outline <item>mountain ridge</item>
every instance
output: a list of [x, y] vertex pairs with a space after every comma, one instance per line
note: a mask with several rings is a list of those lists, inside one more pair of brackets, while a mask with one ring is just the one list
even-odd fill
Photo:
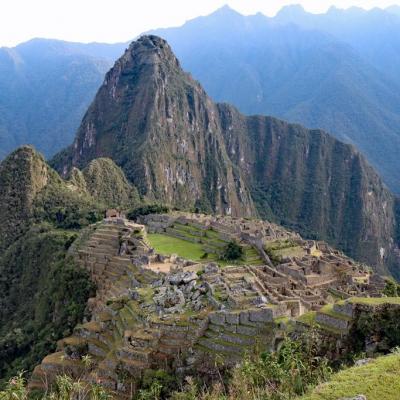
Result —
[[[395, 230], [394, 198], [362, 156], [351, 146], [339, 142], [321, 130], [310, 130], [269, 117], [241, 115], [234, 107], [224, 104], [214, 104], [197, 82], [184, 72], [166, 41], [154, 36], [143, 36], [134, 42], [106, 76], [104, 83], [84, 118], [73, 145], [55, 157], [50, 164], [66, 177], [73, 167], [83, 168], [92, 160], [99, 157], [110, 157], [121, 167], [130, 181], [138, 188], [141, 196], [174, 206], [192, 208], [224, 214], [256, 216], [261, 209], [265, 216], [277, 218], [286, 225], [299, 227], [300, 231], [326, 239], [364, 261], [369, 261], [383, 272], [387, 270], [388, 258], [395, 244], [393, 239]], [[338, 227], [345, 227], [339, 233]]]
[[[309, 14], [304, 11], [305, 21], [290, 16], [269, 18], [261, 14], [246, 16], [231, 14], [218, 19], [218, 13], [189, 21], [181, 27], [154, 30], [150, 32], [161, 36], [168, 40], [186, 70], [190, 71], [202, 84], [214, 100], [233, 104], [246, 114], [266, 114], [313, 128], [323, 128], [340, 139], [357, 146], [383, 177], [390, 188], [398, 194], [397, 154], [400, 148], [399, 122], [400, 104], [398, 82], [371, 59], [353, 39], [342, 36], [338, 37], [319, 21], [329, 15], [333, 22], [347, 15], [345, 11], [338, 10], [338, 15], [326, 14]], [[364, 27], [360, 25], [372, 13], [368, 11], [359, 15], [354, 9], [355, 19], [359, 22], [361, 32], [366, 29], [372, 36], [374, 24]], [[381, 37], [378, 33], [372, 42], [376, 51], [386, 46], [377, 45]], [[307, 22], [309, 17], [320, 24], [316, 27]], [[387, 56], [376, 59], [392, 59], [395, 67], [395, 57]], [[392, 39], [394, 47], [397, 35]], [[204, 59], [210, 60], [205, 65]]]

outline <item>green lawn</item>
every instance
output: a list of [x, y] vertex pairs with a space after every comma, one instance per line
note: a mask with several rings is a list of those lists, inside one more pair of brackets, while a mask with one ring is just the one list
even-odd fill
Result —
[[204, 251], [201, 244], [194, 243], [170, 236], [162, 234], [148, 234], [147, 238], [150, 244], [155, 250], [158, 254], [169, 255], [176, 254], [184, 258], [195, 261], [201, 261], [201, 257], [204, 253]]
[[387, 356], [381, 357], [364, 366], [348, 368], [334, 375], [330, 381], [317, 387], [308, 395], [303, 396], [298, 400], [336, 400], [342, 398], [351, 398], [359, 394], [365, 395], [368, 400], [398, 400], [400, 397], [400, 354], [394, 354]]
[[343, 320], [350, 320], [353, 318], [351, 317], [341, 313], [336, 312], [333, 308], [335, 306], [332, 304], [328, 304], [324, 306], [320, 309], [321, 314], [322, 313], [331, 316], [331, 317]]
[[[356, 304], [372, 305], [376, 305], [391, 304], [400, 305], [400, 297], [391, 297], [371, 298], [364, 298], [360, 297], [358, 298], [354, 297], [349, 299], [350, 302]], [[343, 303], [345, 301], [343, 301], [339, 303]]]
[[[157, 253], [165, 255], [170, 255], [175, 254], [189, 260], [207, 263], [208, 262], [217, 262], [222, 267], [229, 265], [245, 265], [243, 264], [257, 265], [262, 264], [262, 261], [255, 249], [251, 248], [246, 249], [244, 260], [228, 261], [220, 260], [218, 254], [214, 253], [208, 253], [206, 258], [201, 258], [205, 253], [205, 251], [202, 244], [188, 241], [165, 234], [148, 233], [147, 238], [150, 246], [154, 248]], [[212, 241], [217, 239], [212, 239], [204, 245], [212, 248]], [[206, 231], [209, 232], [215, 232], [211, 231]]]

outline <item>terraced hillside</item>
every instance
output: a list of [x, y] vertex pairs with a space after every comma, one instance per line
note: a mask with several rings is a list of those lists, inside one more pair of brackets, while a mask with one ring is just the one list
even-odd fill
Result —
[[[142, 216], [142, 225], [117, 217], [107, 219], [86, 229], [70, 248], [70, 252], [80, 266], [88, 270], [97, 287], [96, 296], [88, 300], [87, 309], [91, 318], [76, 326], [72, 335], [59, 341], [57, 352], [49, 355], [35, 369], [30, 382], [30, 389], [46, 390], [57, 374], [67, 373], [84, 382], [98, 382], [112, 392], [115, 398], [131, 398], [146, 370], [159, 368], [184, 371], [203, 368], [216, 357], [229, 365], [241, 359], [245, 352], [252, 352], [256, 345], [266, 349], [274, 349], [287, 331], [293, 330], [295, 320], [311, 311], [316, 321], [325, 313], [333, 299], [331, 291], [349, 297], [351, 292], [366, 296], [377, 290], [371, 275], [359, 265], [322, 243], [303, 241], [299, 236], [276, 225], [261, 221], [174, 212], [170, 214]], [[220, 250], [233, 240], [245, 249], [244, 257], [234, 265], [219, 262]], [[266, 251], [271, 243], [287, 249], [289, 244], [302, 251], [295, 256], [284, 256], [281, 261], [271, 261]], [[189, 255], [207, 253], [207, 257], [183, 257], [178, 253], [184, 249]], [[180, 250], [175, 245], [177, 240], [187, 245]], [[152, 248], [151, 243], [155, 241], [160, 249]], [[192, 245], [201, 250], [194, 254]], [[304, 327], [304, 321], [298, 324]]]

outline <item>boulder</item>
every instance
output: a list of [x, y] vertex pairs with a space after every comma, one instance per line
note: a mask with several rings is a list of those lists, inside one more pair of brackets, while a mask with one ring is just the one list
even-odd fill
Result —
[[215, 263], [208, 263], [204, 268], [204, 272], [208, 274], [218, 273], [219, 272], [219, 268], [217, 264]]
[[361, 366], [369, 364], [373, 359], [371, 358], [366, 358], [358, 360], [357, 360], [354, 365], [357, 366]]
[[189, 282], [196, 281], [198, 275], [194, 272], [188, 271], [186, 272], [178, 272], [173, 274], [168, 277], [170, 284], [177, 286], [181, 284], [188, 284]]

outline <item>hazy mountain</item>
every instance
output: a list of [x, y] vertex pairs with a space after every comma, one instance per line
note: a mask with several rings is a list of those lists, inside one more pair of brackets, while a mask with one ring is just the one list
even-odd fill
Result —
[[352, 7], [348, 9], [339, 9], [335, 7], [331, 7], [326, 14], [314, 14], [308, 13], [299, 5], [284, 7], [278, 14], [274, 20], [280, 23], [292, 23], [303, 28], [317, 30], [328, 33], [340, 40], [352, 46], [366, 60], [399, 83], [400, 79], [398, 72], [400, 65], [400, 25], [399, 6], [394, 6], [387, 9], [374, 8], [368, 11], [357, 7]]
[[400, 6], [396, 5], [392, 5], [392, 6], [386, 8], [386, 11], [396, 15], [400, 16]]
[[[169, 41], [185, 69], [203, 84], [207, 92], [216, 100], [232, 103], [246, 114], [270, 114], [314, 128], [323, 128], [341, 139], [354, 144], [367, 156], [393, 190], [400, 192], [400, 178], [398, 173], [400, 144], [400, 87], [365, 59], [361, 54], [348, 44], [327, 33], [306, 27], [308, 19], [324, 20], [325, 15], [317, 16], [305, 13], [303, 9], [298, 7], [285, 8], [276, 18], [269, 18], [260, 14], [244, 17], [226, 6], [211, 15], [195, 19], [178, 28], [162, 29], [154, 32]], [[290, 21], [298, 21], [301, 28]], [[334, 10], [326, 14], [331, 16]]]
[[155, 36], [144, 36], [130, 46], [109, 72], [82, 122], [73, 145], [56, 156], [51, 164], [66, 177], [73, 167], [84, 168], [97, 157], [109, 157], [119, 165], [145, 198], [180, 207], [191, 208], [239, 216], [259, 214], [296, 228], [307, 235], [326, 239], [358, 258], [369, 262], [383, 272], [391, 261], [380, 255], [391, 254], [395, 232], [394, 199], [373, 170], [353, 147], [342, 143], [320, 130], [310, 130], [269, 117], [255, 116], [247, 118], [230, 105], [213, 103], [198, 83], [185, 73], [166, 42]]
[[[270, 114], [314, 128], [323, 128], [342, 140], [352, 143], [363, 152], [393, 190], [400, 193], [400, 178], [398, 174], [398, 156], [400, 149], [400, 88], [397, 78], [400, 62], [399, 40], [400, 19], [396, 14], [397, 7], [367, 11], [355, 8], [344, 10], [332, 8], [325, 14], [314, 15], [306, 12], [299, 6], [290, 6], [282, 9], [274, 19], [259, 14], [245, 18], [227, 6], [208, 16], [197, 18], [180, 27], [155, 31], [170, 42], [186, 70], [192, 73], [215, 100], [230, 102], [247, 114]], [[48, 156], [70, 143], [84, 113], [102, 80], [102, 75], [126, 47], [125, 43], [111, 45], [94, 43], [85, 44], [46, 40], [34, 40], [11, 49], [0, 49], [0, 159], [20, 144], [31, 143]]]
[[15, 148], [23, 144], [33, 144], [48, 157], [70, 143], [85, 111], [102, 81], [104, 74], [112, 64], [113, 60], [123, 52], [124, 45], [83, 44], [41, 39], [35, 39], [13, 48], [0, 48], [0, 159]]

